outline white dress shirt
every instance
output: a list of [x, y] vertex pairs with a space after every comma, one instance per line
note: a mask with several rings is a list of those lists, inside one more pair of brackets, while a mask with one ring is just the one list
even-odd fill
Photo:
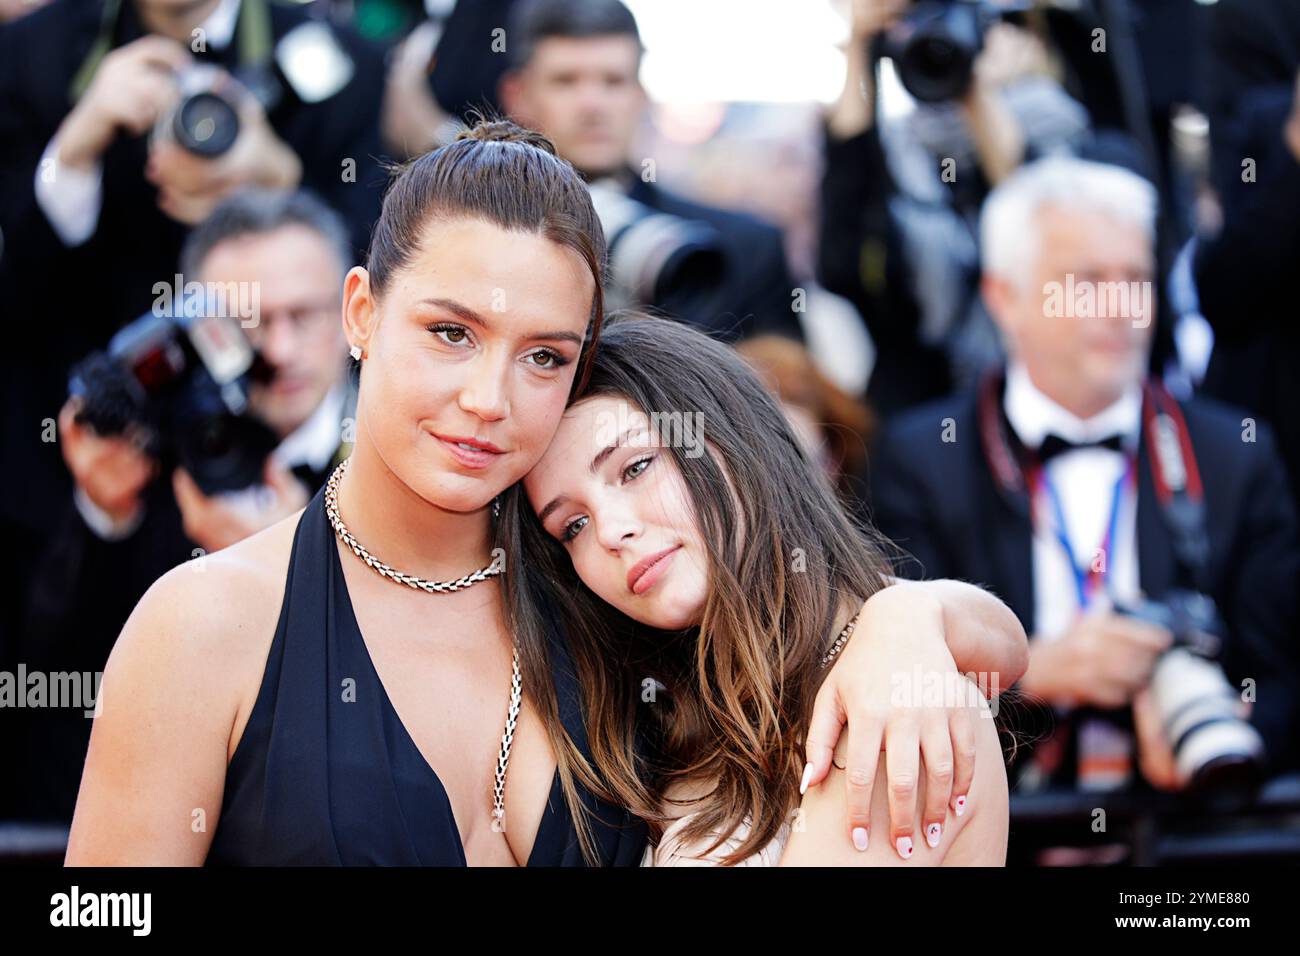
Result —
[[[1044, 468], [1045, 476], [1057, 491], [1066, 523], [1065, 534], [1073, 548], [1076, 568], [1091, 567], [1105, 538], [1111, 514], [1115, 486], [1126, 467], [1125, 453], [1099, 447], [1066, 451], [1052, 458]], [[1075, 443], [1095, 441], [1117, 433], [1123, 436], [1125, 449], [1135, 450], [1140, 437], [1142, 393], [1136, 384], [1111, 406], [1085, 420], [1074, 415], [1036, 389], [1023, 365], [1012, 363], [1008, 370], [1003, 404], [1010, 424], [1025, 447], [1037, 448], [1049, 433]], [[1040, 488], [1034, 503], [1036, 522], [1033, 545], [1033, 559], [1036, 636], [1052, 639], [1069, 629], [1079, 611], [1075, 573], [1058, 538], [1055, 516], [1050, 497]], [[1140, 595], [1136, 542], [1136, 499], [1127, 483], [1123, 490], [1115, 530], [1116, 536], [1104, 557], [1103, 586], [1093, 596], [1093, 602], [1106, 601], [1113, 595], [1129, 601]]]
[[[1076, 568], [1092, 568], [1108, 532], [1116, 485], [1126, 468], [1126, 452], [1135, 454], [1141, 435], [1142, 390], [1136, 383], [1110, 406], [1088, 419], [1080, 419], [1043, 394], [1032, 381], [1024, 366], [1012, 361], [1008, 369], [1003, 404], [1011, 426], [1026, 448], [1037, 448], [1049, 433], [1074, 443], [1096, 441], [1118, 433], [1123, 437], [1124, 452], [1102, 447], [1069, 450], [1052, 457], [1044, 467], [1045, 477], [1057, 491]], [[1080, 613], [1077, 579], [1057, 532], [1056, 514], [1045, 488], [1038, 488], [1033, 504], [1035, 519], [1032, 548], [1035, 640], [1053, 640], [1068, 631]], [[1090, 608], [1109, 608], [1114, 597], [1126, 603], [1141, 596], [1136, 535], [1136, 485], [1125, 481], [1119, 503], [1114, 538], [1102, 556], [1100, 585], [1090, 592]], [[1124, 785], [1128, 774], [1115, 769], [1115, 760], [1131, 759], [1131, 736], [1107, 722], [1090, 720], [1078, 727], [1080, 751], [1089, 769], [1078, 774], [1079, 789], [1104, 790]], [[1043, 783], [1032, 767], [1021, 783], [1026, 790]]]
[[[47, 145], [37, 166], [34, 188], [36, 200], [53, 229], [65, 246], [73, 247], [86, 243], [95, 232], [102, 205], [102, 160], [97, 160], [89, 170], [65, 166], [59, 162], [57, 133]], [[223, 50], [232, 40], [242, 0], [221, 0], [199, 27], [209, 48]]]

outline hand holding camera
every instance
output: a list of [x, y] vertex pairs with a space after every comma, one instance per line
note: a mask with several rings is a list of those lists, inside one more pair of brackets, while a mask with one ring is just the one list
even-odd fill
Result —
[[203, 220], [226, 194], [241, 187], [295, 188], [301, 180], [302, 164], [292, 149], [275, 134], [257, 97], [227, 72], [214, 65], [196, 62], [182, 45], [164, 37], [148, 35], [107, 53], [84, 94], [58, 130], [60, 162], [82, 169], [93, 167], [121, 131], [136, 137], [153, 131], [146, 177], [159, 188], [159, 207], [175, 220], [190, 224]]
[[178, 90], [173, 77], [191, 62], [189, 52], [174, 40], [149, 35], [106, 53], [89, 86], [63, 122], [58, 133], [60, 162], [70, 166], [87, 169], [100, 159], [120, 131], [135, 136], [144, 135], [176, 102]]
[[1031, 645], [1031, 665], [1022, 686], [1028, 691], [1051, 701], [1076, 706], [1090, 705], [1105, 708], [1125, 707], [1137, 692], [1149, 682], [1158, 657], [1170, 646], [1172, 639], [1170, 632], [1156, 625], [1107, 611], [1095, 611], [1079, 618], [1074, 627], [1060, 637], [1049, 641], [1036, 640]]
[[181, 512], [186, 535], [210, 553], [231, 545], [271, 525], [304, 507], [310, 498], [307, 488], [289, 471], [268, 457], [263, 470], [263, 485], [241, 495], [205, 495], [187, 471], [178, 467], [173, 474], [173, 489]]
[[155, 128], [145, 175], [159, 190], [158, 208], [177, 221], [193, 224], [205, 218], [225, 195], [244, 186], [293, 189], [301, 181], [302, 167], [298, 156], [274, 132], [259, 101], [232, 76], [219, 68], [204, 64], [192, 66], [179, 76], [180, 100], [172, 111], [161, 116]]

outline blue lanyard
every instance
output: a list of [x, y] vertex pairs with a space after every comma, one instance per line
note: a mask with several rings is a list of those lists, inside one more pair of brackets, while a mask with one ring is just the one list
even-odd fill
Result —
[[[1056, 538], [1063, 548], [1074, 578], [1079, 608], [1084, 610], [1091, 601], [1089, 584], [1094, 578], [1109, 592], [1109, 584], [1104, 572], [1096, 570], [1090, 564], [1079, 567], [1068, 533], [1061, 500], [1044, 467], [1039, 470], [1040, 482], [1047, 493], [1053, 509]], [[1132, 456], [1126, 456], [1126, 467], [1115, 483], [1112, 495], [1112, 501], [1106, 534], [1101, 546], [1102, 555], [1106, 556], [1116, 540], [1118, 520], [1124, 487], [1134, 472]]]

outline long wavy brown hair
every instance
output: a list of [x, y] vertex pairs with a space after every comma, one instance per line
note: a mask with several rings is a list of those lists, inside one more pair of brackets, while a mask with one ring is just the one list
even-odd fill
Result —
[[707, 451], [693, 458], [661, 437], [684, 480], [708, 551], [709, 594], [699, 626], [671, 634], [643, 626], [605, 604], [579, 581], [566, 552], [539, 524], [517, 486], [507, 495], [501, 516], [512, 560], [511, 622], [518, 636], [529, 635], [546, 612], [558, 614], [583, 692], [588, 739], [595, 767], [583, 767], [585, 783], [647, 820], [656, 843], [671, 815], [664, 812], [668, 789], [675, 781], [708, 781], [714, 786], [683, 830], [687, 841], [715, 835], [707, 853], [744, 822], [751, 826], [746, 839], [724, 862], [735, 863], [773, 840], [796, 806], [811, 704], [826, 672], [821, 665], [843, 605], [855, 607], [888, 583], [883, 539], [844, 510], [823, 470], [810, 459], [760, 378], [730, 347], [671, 320], [626, 316], [606, 322], [592, 360], [590, 381], [575, 401], [605, 395], [622, 397], [645, 413], [696, 413]]

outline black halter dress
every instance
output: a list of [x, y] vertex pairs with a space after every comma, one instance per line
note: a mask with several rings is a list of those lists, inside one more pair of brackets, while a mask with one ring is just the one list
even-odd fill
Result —
[[[295, 532], [281, 612], [255, 705], [227, 771], [222, 810], [207, 861], [208, 865], [466, 865], [466, 858], [447, 793], [400, 720], [377, 675], [353, 613], [332, 528], [325, 514], [323, 488], [306, 507]], [[646, 825], [626, 811], [596, 798], [589, 790], [579, 789], [583, 803], [593, 811], [592, 826], [602, 865], [638, 865], [646, 844]], [[557, 772], [529, 859], [528, 866], [582, 866], [584, 861]], [[549, 622], [554, 676], [561, 719], [579, 748], [590, 759], [580, 697], [566, 645], [553, 621]], [[347, 679], [355, 680], [355, 692], [344, 695]]]

